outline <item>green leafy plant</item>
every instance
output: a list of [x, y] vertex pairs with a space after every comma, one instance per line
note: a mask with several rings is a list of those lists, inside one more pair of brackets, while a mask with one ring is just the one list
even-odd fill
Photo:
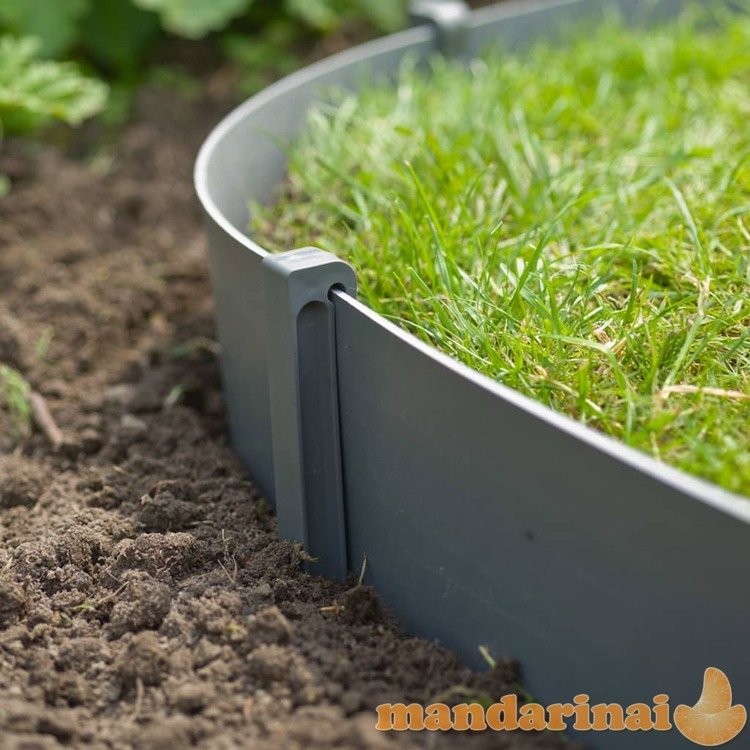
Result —
[[329, 31], [339, 28], [342, 24], [356, 20], [366, 21], [381, 31], [394, 31], [404, 23], [405, 3], [401, 0], [379, 0], [375, 2], [368, 0], [285, 0], [284, 6], [289, 17], [303, 22], [312, 28]]
[[222, 41], [222, 50], [227, 57], [236, 63], [241, 73], [240, 87], [245, 93], [250, 94], [260, 90], [270, 77], [289, 74], [299, 66], [301, 60], [296, 48], [299, 37], [299, 30], [291, 23], [281, 21], [269, 25], [261, 36], [237, 33], [228, 33]]
[[[38, 40], [38, 53], [45, 58], [67, 58], [81, 53], [109, 74], [132, 74], [141, 64], [145, 54], [156, 40], [161, 30], [159, 15], [143, 9], [130, 0], [0, 0], [0, 30], [18, 37], [32, 37]], [[214, 3], [198, 3], [199, 7], [212, 7]]]
[[490, 54], [467, 69], [439, 62], [429, 78], [410, 65], [403, 70], [397, 88], [373, 87], [356, 96], [342, 92], [312, 114], [306, 132], [291, 149], [289, 197], [272, 209], [255, 208], [255, 230], [276, 250], [313, 243], [346, 256], [358, 268], [360, 296], [372, 307], [449, 354], [505, 384], [651, 455], [743, 494], [750, 495], [750, 140], [746, 117], [750, 107], [750, 15], [687, 16], [660, 29], [633, 31], [614, 21], [576, 36], [565, 46], [541, 44], [523, 56]]
[[[104, 110], [104, 123], [116, 127], [130, 112], [136, 85], [143, 81], [166, 80], [163, 69], [151, 77], [145, 64], [156, 44], [170, 34], [196, 40], [214, 32], [224, 32], [219, 39], [219, 47], [240, 69], [241, 88], [247, 93], [255, 92], [270, 79], [290, 72], [300, 64], [302, 51], [309, 49], [316, 36], [339, 30], [344, 24], [365, 22], [379, 30], [390, 30], [402, 23], [405, 0], [381, 0], [377, 3], [357, 0], [210, 0], [0, 0], [0, 132], [28, 132], [54, 118], [75, 125]], [[54, 63], [53, 59], [75, 60], [112, 81], [108, 99], [106, 86], [83, 73], [72, 61]], [[8, 180], [0, 173], [0, 196], [9, 189]]]
[[212, 31], [223, 29], [234, 18], [245, 12], [253, 0], [212, 0], [208, 3], [204, 0], [133, 0], [136, 5], [146, 10], [155, 11], [160, 15], [164, 28], [168, 31], [189, 38], [200, 38]]
[[[267, 31], [278, 40], [281, 26], [285, 26], [284, 36], [293, 43], [309, 32], [329, 33], [348, 23], [366, 22], [380, 31], [394, 30], [403, 23], [405, 0], [294, 0], [72, 0], [0, 0], [0, 30], [21, 37], [36, 37], [39, 41], [38, 54], [51, 58], [63, 58], [81, 52], [108, 73], [131, 74], [143, 65], [144, 56], [163, 32], [191, 39], [199, 39], [210, 33], [227, 29], [233, 21], [238, 20], [238, 31], [258, 41], [262, 48]], [[263, 61], [266, 66], [275, 57], [270, 54]]]
[[132, 80], [137, 79], [153, 47], [159, 39], [162, 32], [159, 16], [137, 6], [130, 0], [86, 0], [90, 3], [86, 13], [81, 17], [77, 32], [76, 49], [107, 76]]
[[223, 37], [222, 46], [224, 53], [237, 64], [242, 74], [241, 87], [245, 93], [252, 93], [260, 88], [272, 77], [287, 74], [300, 65], [303, 53], [317, 36], [339, 33], [345, 28], [369, 28], [377, 33], [390, 32], [402, 27], [405, 22], [406, 0], [384, 0], [374, 3], [363, 0], [287, 0], [274, 4], [255, 1], [239, 24]]
[[35, 38], [16, 38], [4, 35], [0, 40], [0, 121], [4, 132], [33, 130], [53, 118], [75, 125], [101, 110], [106, 100], [107, 88], [105, 84], [83, 75], [73, 63], [46, 61], [37, 59], [39, 44]]
[[18, 36], [34, 36], [38, 41], [38, 52], [46, 57], [55, 57], [64, 55], [78, 42], [80, 22], [90, 7], [90, 0], [10, 0], [0, 0], [0, 27]]

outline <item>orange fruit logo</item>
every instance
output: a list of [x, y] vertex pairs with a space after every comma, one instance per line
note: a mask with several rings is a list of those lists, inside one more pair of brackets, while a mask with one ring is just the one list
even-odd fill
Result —
[[722, 745], [736, 738], [743, 729], [747, 720], [747, 711], [743, 705], [732, 706], [732, 691], [730, 683], [725, 673], [715, 668], [708, 668], [705, 672], [702, 693], [697, 703], [692, 707], [681, 705], [676, 708], [674, 714], [674, 722], [677, 728], [688, 740], [705, 747], [713, 747]]

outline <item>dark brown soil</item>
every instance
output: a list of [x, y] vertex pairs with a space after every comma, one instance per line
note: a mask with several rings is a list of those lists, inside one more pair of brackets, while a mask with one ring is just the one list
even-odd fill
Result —
[[201, 98], [186, 102], [164, 90], [144, 91], [135, 117], [113, 149], [79, 162], [52, 148], [11, 141], [3, 146], [0, 169], [13, 179], [12, 193], [0, 202], [0, 361], [20, 371], [46, 403], [64, 438], [57, 450], [39, 425], [18, 440], [6, 409], [0, 407], [0, 748], [90, 747], [95, 748], [322, 748], [436, 747], [567, 748], [556, 736], [505, 735], [381, 735], [374, 728], [374, 706], [381, 702], [495, 698], [513, 690], [519, 675], [514, 664], [503, 661], [492, 673], [477, 675], [462, 667], [451, 653], [403, 634], [369, 591], [306, 576], [300, 548], [276, 538], [274, 517], [227, 446], [203, 236], [191, 180], [192, 163], [200, 140], [230, 104], [221, 74], [210, 79]]

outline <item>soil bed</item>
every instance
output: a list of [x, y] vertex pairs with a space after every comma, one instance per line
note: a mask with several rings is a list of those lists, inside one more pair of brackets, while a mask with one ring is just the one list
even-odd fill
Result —
[[0, 204], [0, 361], [22, 373], [45, 403], [64, 437], [57, 451], [39, 427], [17, 445], [6, 410], [0, 412], [0, 748], [182, 748], [257, 748], [498, 747], [570, 748], [554, 735], [379, 735], [374, 729], [374, 706], [381, 702], [495, 698], [516, 689], [517, 666], [504, 660], [489, 674], [472, 674], [441, 648], [404, 635], [369, 590], [307, 576], [301, 570], [302, 550], [276, 538], [274, 517], [227, 446], [202, 229], [190, 179], [194, 156], [202, 137], [232, 104], [221, 74], [206, 81], [206, 96], [187, 102], [162, 90], [144, 91], [136, 115], [113, 152], [83, 163], [54, 150], [12, 141], [3, 145], [0, 168], [13, 179], [13, 190]]

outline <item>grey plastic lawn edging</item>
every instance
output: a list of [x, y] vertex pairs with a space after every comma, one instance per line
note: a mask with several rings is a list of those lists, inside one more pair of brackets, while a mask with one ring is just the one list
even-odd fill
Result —
[[[412, 633], [439, 640], [473, 666], [482, 665], [479, 644], [522, 661], [525, 686], [543, 702], [567, 701], [584, 691], [596, 702], [634, 703], [667, 692], [673, 705], [696, 702], [704, 669], [714, 665], [728, 672], [738, 700], [750, 701], [750, 502], [638, 453], [469, 369], [403, 331], [356, 301], [354, 272], [336, 257], [312, 248], [272, 256], [248, 236], [248, 200], [272, 203], [285, 178], [284, 144], [303, 127], [307, 111], [332, 87], [358, 88], [373, 77], [394, 77], [405, 54], [425, 60], [436, 51], [472, 55], [491, 42], [518, 49], [576, 20], [598, 18], [610, 4], [600, 0], [506, 1], [473, 13], [450, 1], [430, 22], [325, 59], [273, 85], [232, 112], [205, 141], [196, 166], [196, 186], [206, 214], [225, 385], [233, 444], [257, 483], [276, 507], [281, 536], [302, 542], [318, 560], [313, 570], [338, 578], [367, 564], [365, 578]], [[683, 748], [691, 745], [677, 733], [586, 735], [588, 746], [604, 748]], [[677, 13], [683, 0], [620, 0], [615, 3], [634, 24]], [[423, 20], [432, 18], [435, 3], [421, 2], [413, 15]]]

